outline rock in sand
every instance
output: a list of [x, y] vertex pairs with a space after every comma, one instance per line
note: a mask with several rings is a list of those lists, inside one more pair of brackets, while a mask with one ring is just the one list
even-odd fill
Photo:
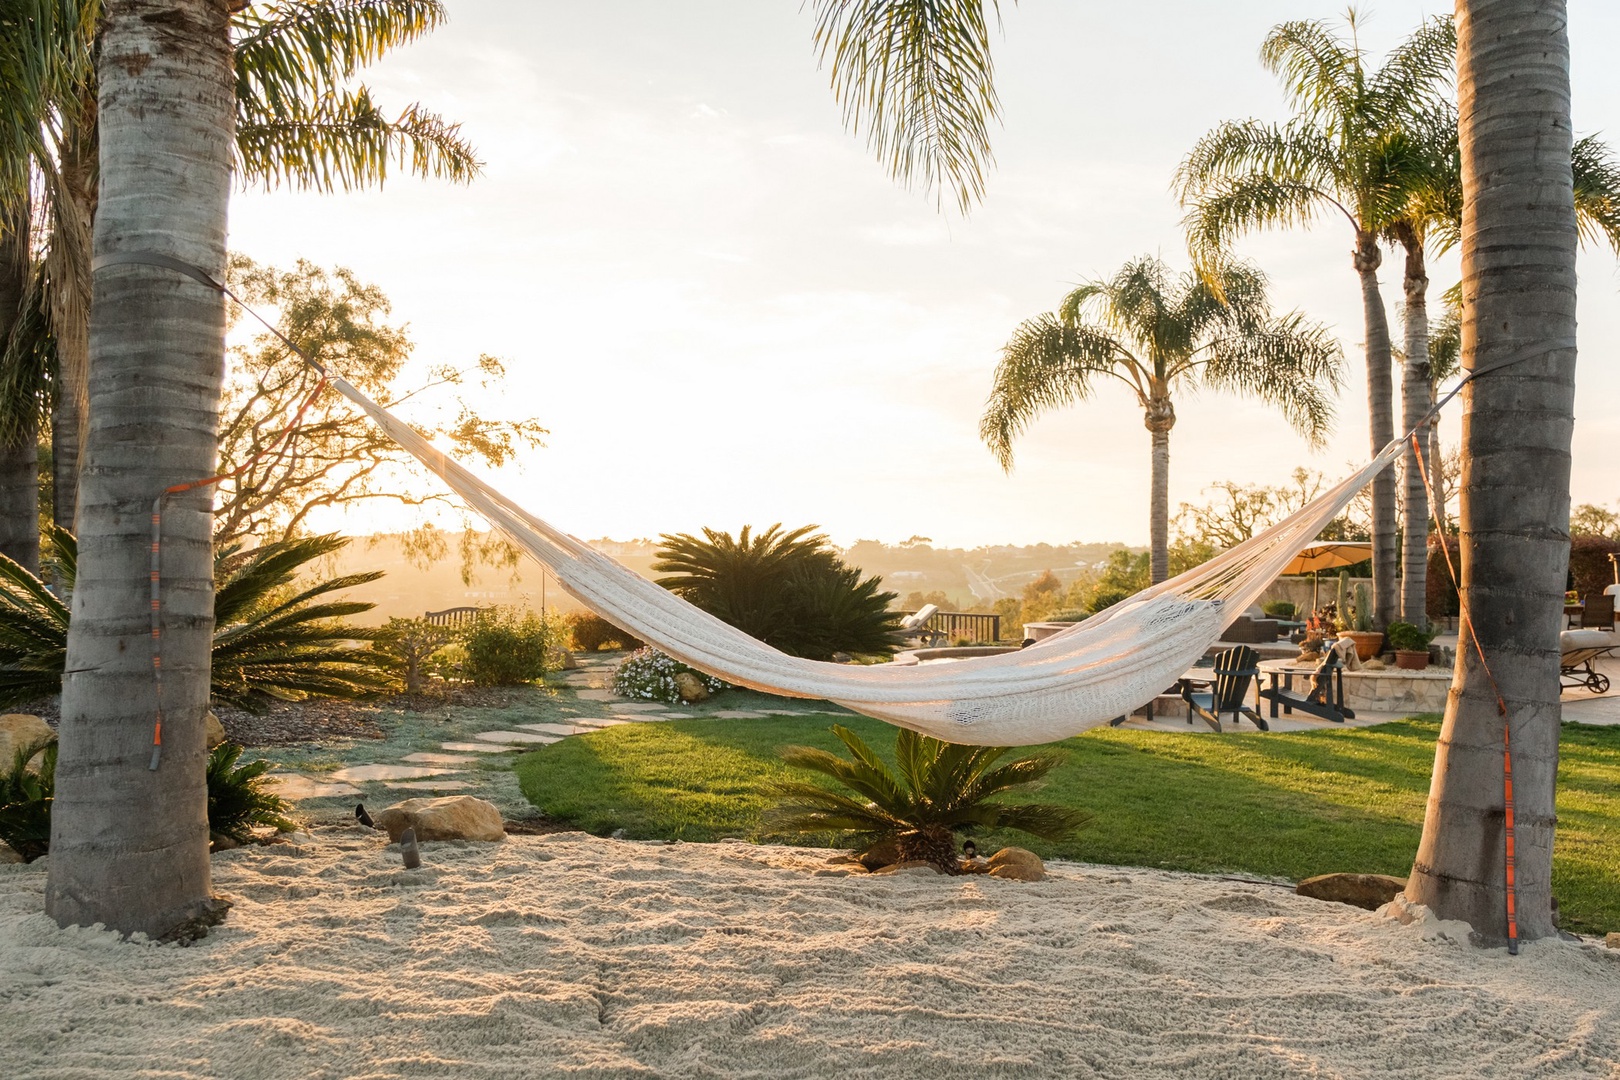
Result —
[[1044, 865], [1041, 859], [1032, 852], [1025, 849], [1014, 847], [1004, 847], [991, 856], [987, 862], [989, 875], [1003, 879], [1033, 882], [1045, 880]]
[[418, 841], [462, 840], [501, 841], [506, 837], [500, 812], [491, 802], [464, 795], [408, 799], [374, 814], [376, 825], [387, 832], [391, 842], [398, 843], [406, 829], [413, 829]]
[[0, 716], [0, 769], [9, 769], [17, 750], [28, 745], [49, 740], [55, 736], [55, 732], [40, 717], [30, 714], [13, 713]]
[[1402, 894], [1408, 880], [1387, 875], [1355, 873], [1331, 873], [1314, 876], [1301, 881], [1296, 888], [1296, 894], [1320, 900], [1342, 903], [1373, 911], [1392, 901], [1395, 897]]

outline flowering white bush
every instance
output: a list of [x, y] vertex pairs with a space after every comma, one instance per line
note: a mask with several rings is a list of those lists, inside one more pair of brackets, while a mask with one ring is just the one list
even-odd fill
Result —
[[712, 694], [729, 687], [724, 681], [696, 670], [653, 648], [647, 647], [633, 652], [620, 664], [613, 677], [613, 691], [622, 696], [639, 699], [660, 701], [673, 704], [682, 701], [674, 678], [683, 671], [697, 676]]

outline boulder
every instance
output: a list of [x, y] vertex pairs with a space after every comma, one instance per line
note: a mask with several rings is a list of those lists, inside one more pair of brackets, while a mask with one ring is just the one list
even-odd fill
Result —
[[891, 864], [873, 872], [874, 875], [898, 875], [927, 877], [944, 874], [943, 870], [931, 863], [919, 860], [911, 860]]
[[[20, 864], [26, 861], [23, 856], [4, 842], [0, 842], [0, 865], [9, 864]], [[1620, 935], [1609, 935], [1613, 938], [1620, 938]]]
[[0, 771], [7, 770], [11, 767], [16, 751], [28, 745], [48, 740], [56, 736], [52, 728], [37, 716], [29, 714], [13, 713], [0, 716]]
[[897, 842], [891, 838], [877, 843], [856, 855], [857, 860], [869, 871], [877, 871], [899, 861], [899, 851]]
[[1346, 904], [1375, 911], [1403, 893], [1408, 880], [1387, 875], [1354, 873], [1332, 873], [1310, 877], [1300, 882], [1295, 889], [1297, 894], [1321, 900]]
[[1036, 855], [1025, 849], [1014, 847], [1005, 847], [989, 857], [987, 863], [989, 875], [1003, 879], [1033, 882], [1042, 881], [1045, 877], [1043, 861]]
[[224, 729], [218, 717], [210, 709], [205, 718], [205, 729], [206, 747], [211, 750], [225, 742], [227, 737]]
[[674, 677], [675, 686], [683, 702], [690, 704], [706, 700], [710, 695], [709, 690], [698, 676], [690, 672], [679, 672]]
[[1620, 932], [1608, 932], [1605, 938], [1605, 944], [1607, 948], [1620, 950]]
[[374, 815], [377, 826], [387, 832], [391, 842], [397, 843], [406, 829], [413, 829], [419, 841], [463, 840], [498, 841], [506, 839], [500, 811], [490, 802], [465, 795], [408, 799], [389, 807]]

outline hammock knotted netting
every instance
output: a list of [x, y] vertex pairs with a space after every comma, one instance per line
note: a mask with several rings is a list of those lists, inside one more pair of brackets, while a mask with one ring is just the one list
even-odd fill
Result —
[[390, 437], [439, 477], [502, 534], [554, 574], [566, 590], [597, 613], [693, 667], [737, 685], [784, 696], [830, 700], [858, 712], [951, 742], [987, 745], [1033, 745], [1066, 738], [1137, 709], [1171, 686], [1216, 642], [1227, 625], [1254, 603], [1303, 545], [1308, 545], [1369, 481], [1401, 454], [1402, 440], [1394, 440], [1370, 462], [1283, 521], [1196, 568], [1140, 592], [1097, 615], [1018, 652], [938, 664], [860, 666], [813, 661], [791, 656], [747, 635], [530, 514], [433, 446], [428, 440], [345, 381], [334, 377], [330, 384], [367, 413]]

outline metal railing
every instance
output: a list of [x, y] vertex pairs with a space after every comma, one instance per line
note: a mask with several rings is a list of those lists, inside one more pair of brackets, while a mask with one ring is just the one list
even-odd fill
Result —
[[[964, 639], [974, 642], [996, 642], [1000, 640], [1001, 616], [997, 614], [950, 612], [939, 611], [928, 619], [925, 625], [929, 631], [943, 636], [952, 642]], [[902, 617], [916, 613], [911, 611], [899, 612]]]

